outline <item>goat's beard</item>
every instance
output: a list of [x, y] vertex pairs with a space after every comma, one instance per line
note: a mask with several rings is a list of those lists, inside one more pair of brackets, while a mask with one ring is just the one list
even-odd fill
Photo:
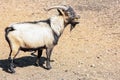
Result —
[[73, 27], [74, 29], [76, 25], [80, 23], [78, 22], [70, 22], [71, 25], [70, 30], [71, 32], [73, 29]]

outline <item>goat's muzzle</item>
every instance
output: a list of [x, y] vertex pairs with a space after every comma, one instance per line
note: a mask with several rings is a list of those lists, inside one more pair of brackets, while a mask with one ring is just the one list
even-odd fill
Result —
[[75, 28], [76, 25], [80, 23], [79, 22], [80, 16], [78, 15], [75, 17], [73, 17], [75, 18], [68, 23], [71, 25], [70, 31], [74, 30], [72, 29]]

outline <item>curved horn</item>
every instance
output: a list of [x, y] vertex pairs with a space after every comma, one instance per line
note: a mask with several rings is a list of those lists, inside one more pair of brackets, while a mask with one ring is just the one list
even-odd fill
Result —
[[48, 11], [54, 9], [62, 9], [66, 11], [66, 9], [67, 11], [69, 7], [65, 5], [66, 6], [54, 6], [47, 9], [45, 10]]

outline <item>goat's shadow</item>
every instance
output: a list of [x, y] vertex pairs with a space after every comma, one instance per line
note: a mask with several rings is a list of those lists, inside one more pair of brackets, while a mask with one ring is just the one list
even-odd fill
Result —
[[[35, 63], [37, 58], [34, 56], [27, 56], [23, 57], [14, 59], [14, 63], [16, 67], [23, 67], [32, 66], [36, 66]], [[8, 72], [10, 72], [8, 70], [9, 64], [9, 60], [7, 59], [3, 59], [5, 60], [0, 60], [0, 68], [4, 69], [3, 70], [3, 71]], [[39, 66], [45, 69], [46, 69], [45, 66], [42, 65], [45, 63], [46, 59], [45, 57], [41, 57], [40, 60], [39, 64], [41, 65]]]

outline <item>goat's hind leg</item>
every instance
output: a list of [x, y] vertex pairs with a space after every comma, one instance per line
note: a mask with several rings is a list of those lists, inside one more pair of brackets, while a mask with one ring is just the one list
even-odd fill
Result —
[[16, 66], [13, 64], [13, 58], [12, 60], [10, 55], [8, 59], [9, 59], [9, 64], [8, 71], [11, 73], [15, 73], [14, 67]]
[[11, 51], [9, 55], [9, 59], [8, 57], [9, 61], [9, 66], [8, 71], [11, 73], [15, 73], [14, 66], [15, 68], [14, 61], [15, 58], [19, 52], [19, 48], [15, 47], [17, 48], [13, 49], [15, 48], [11, 49]]

